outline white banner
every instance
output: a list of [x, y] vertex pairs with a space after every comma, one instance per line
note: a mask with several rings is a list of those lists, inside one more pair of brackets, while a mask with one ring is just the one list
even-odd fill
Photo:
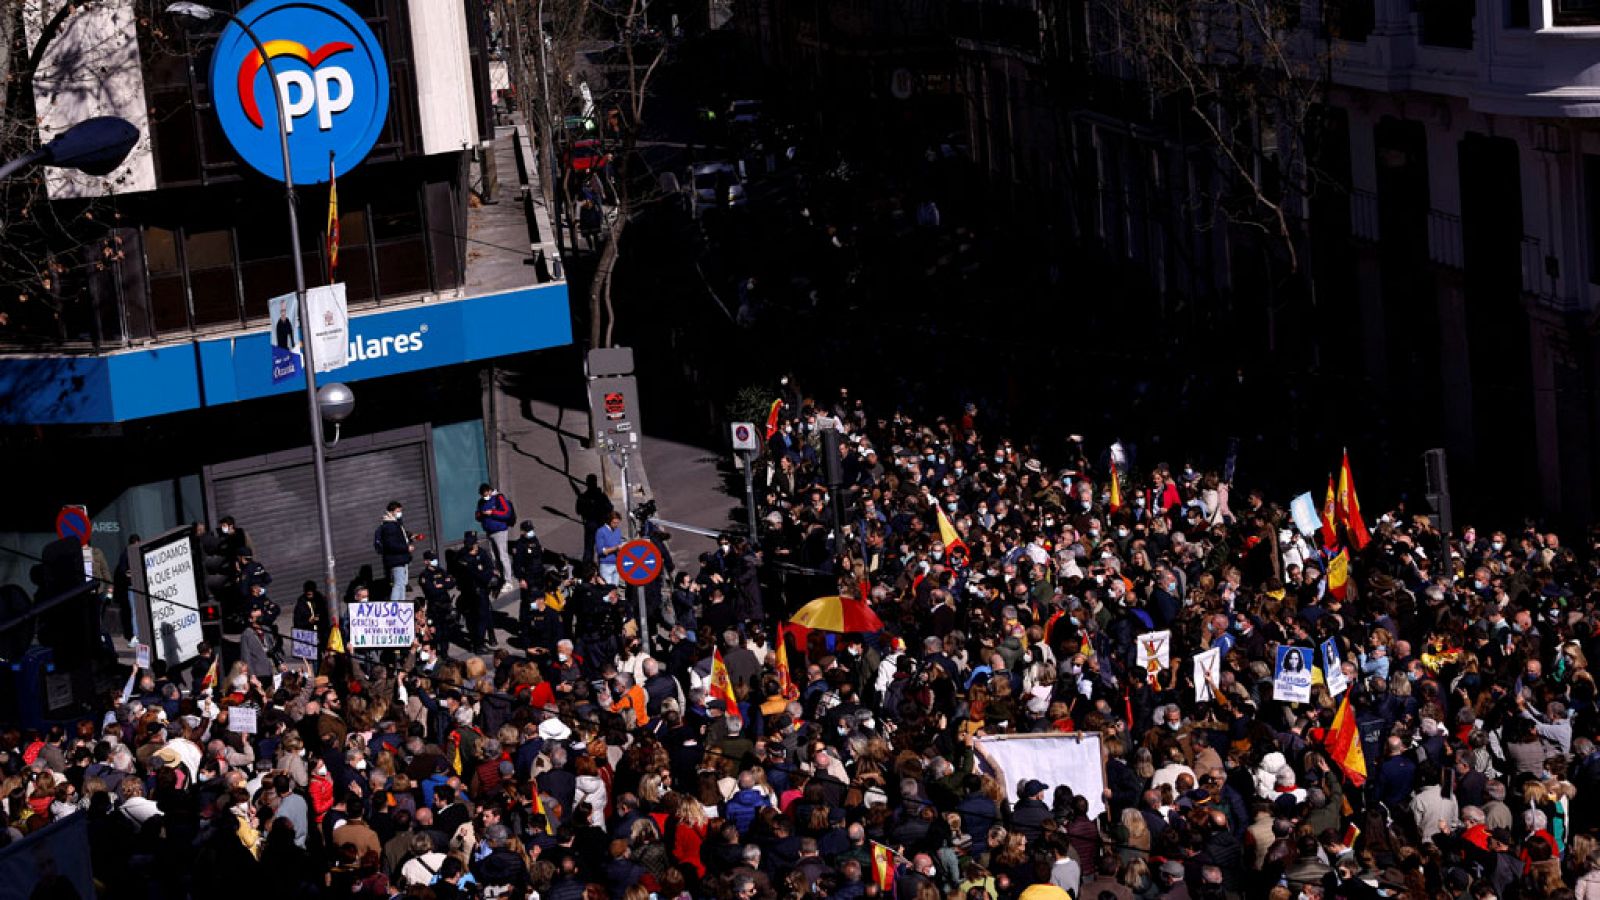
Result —
[[192, 539], [185, 534], [172, 541], [152, 546], [146, 545], [140, 547], [154, 635], [152, 650], [154, 656], [173, 667], [198, 656], [198, 646], [204, 638], [199, 616], [200, 598], [197, 585], [196, 566]]
[[1213, 692], [1211, 686], [1217, 684], [1220, 674], [1221, 651], [1216, 647], [1197, 654], [1193, 657], [1193, 678], [1196, 702], [1203, 702], [1213, 699]]
[[1152, 679], [1160, 671], [1170, 665], [1170, 631], [1157, 631], [1139, 635], [1137, 639], [1137, 663]]
[[292, 629], [291, 634], [291, 655], [300, 659], [315, 659], [318, 655], [318, 633], [314, 630]]
[[1028, 779], [1036, 779], [1046, 785], [1045, 803], [1051, 803], [1054, 787], [1065, 784], [1089, 802], [1088, 816], [1096, 819], [1104, 810], [1105, 775], [1099, 735], [1095, 733], [1070, 733], [1066, 734], [1031, 734], [984, 736], [974, 740], [973, 747], [978, 756], [1004, 786], [1010, 803], [1016, 803], [1019, 784]]
[[415, 607], [409, 602], [384, 602], [350, 604], [350, 645], [351, 649], [409, 648], [415, 636]]
[[253, 734], [257, 733], [258, 725], [258, 711], [255, 707], [241, 706], [233, 706], [228, 711], [229, 722], [228, 727], [230, 732]]
[[307, 289], [306, 297], [312, 333], [311, 345], [316, 372], [323, 373], [343, 368], [348, 364], [349, 326], [345, 284], [339, 283]]

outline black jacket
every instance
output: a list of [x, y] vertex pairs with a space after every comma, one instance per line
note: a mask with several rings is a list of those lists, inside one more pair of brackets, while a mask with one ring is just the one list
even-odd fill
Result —
[[409, 537], [400, 522], [387, 518], [379, 525], [377, 538], [381, 549], [382, 561], [385, 569], [408, 565], [412, 559]]

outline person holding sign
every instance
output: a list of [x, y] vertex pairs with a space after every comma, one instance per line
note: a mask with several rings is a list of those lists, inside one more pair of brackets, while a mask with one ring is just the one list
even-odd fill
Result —
[[1300, 703], [1309, 702], [1312, 677], [1307, 661], [1311, 656], [1311, 649], [1285, 645], [1278, 648], [1276, 673], [1274, 679], [1274, 700]]

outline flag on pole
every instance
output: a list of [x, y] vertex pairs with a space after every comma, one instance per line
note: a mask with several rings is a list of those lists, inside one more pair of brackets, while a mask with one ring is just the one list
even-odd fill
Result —
[[1338, 546], [1337, 523], [1337, 503], [1334, 477], [1331, 472], [1329, 476], [1325, 503], [1321, 514], [1322, 522], [1322, 538], [1324, 546], [1330, 550]]
[[1339, 518], [1345, 527], [1348, 538], [1359, 553], [1372, 540], [1361, 514], [1347, 449], [1343, 457], [1340, 475], [1338, 495], [1338, 508]]
[[327, 224], [327, 253], [330, 284], [337, 281], [337, 271], [340, 236], [337, 191], [334, 154], [330, 150], [330, 177], [329, 204]]
[[1358, 725], [1350, 703], [1354, 690], [1345, 692], [1332, 724], [1326, 735], [1325, 744], [1333, 761], [1343, 773], [1348, 782], [1359, 788], [1367, 780], [1367, 772]]
[[220, 677], [219, 672], [220, 652], [214, 652], [213, 661], [198, 686], [197, 693], [203, 695], [216, 686]]
[[1348, 552], [1345, 548], [1341, 548], [1338, 554], [1329, 560], [1327, 568], [1327, 581], [1328, 593], [1341, 602], [1346, 599], [1349, 576], [1349, 557]]
[[742, 722], [743, 718], [737, 704], [737, 700], [728, 671], [720, 654], [720, 650], [714, 649], [712, 667], [708, 693], [711, 699], [720, 700], [724, 703], [727, 715]]
[[772, 402], [767, 419], [766, 426], [766, 439], [770, 441], [777, 432], [779, 428], [780, 418], [783, 402], [781, 399], [777, 399]]
[[871, 848], [872, 870], [872, 877], [880, 892], [889, 892], [894, 889], [895, 877], [895, 855], [893, 851], [884, 845], [874, 841]]
[[1113, 459], [1110, 465], [1110, 492], [1109, 509], [1112, 514], [1119, 512], [1123, 505], [1117, 462]]
[[775, 658], [775, 668], [780, 680], [782, 697], [786, 700], [792, 701], [798, 698], [800, 694], [798, 686], [793, 682], [789, 665], [783, 623], [780, 622], [777, 627]]

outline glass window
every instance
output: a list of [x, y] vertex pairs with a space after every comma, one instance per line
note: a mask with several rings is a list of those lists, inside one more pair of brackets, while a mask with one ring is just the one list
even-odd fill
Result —
[[187, 298], [179, 262], [176, 231], [157, 227], [148, 227], [145, 232], [145, 254], [150, 286], [150, 312], [153, 325], [157, 333], [187, 330], [189, 326]]
[[489, 480], [482, 422], [476, 419], [431, 428], [438, 493], [437, 503], [443, 535], [458, 535], [477, 528], [474, 516], [477, 485]]
[[1554, 25], [1559, 26], [1588, 26], [1600, 24], [1600, 0], [1554, 0]]
[[234, 266], [233, 234], [230, 228], [190, 233], [185, 239], [185, 260], [190, 274], [190, 284], [196, 327], [236, 323], [240, 320], [239, 303]]

